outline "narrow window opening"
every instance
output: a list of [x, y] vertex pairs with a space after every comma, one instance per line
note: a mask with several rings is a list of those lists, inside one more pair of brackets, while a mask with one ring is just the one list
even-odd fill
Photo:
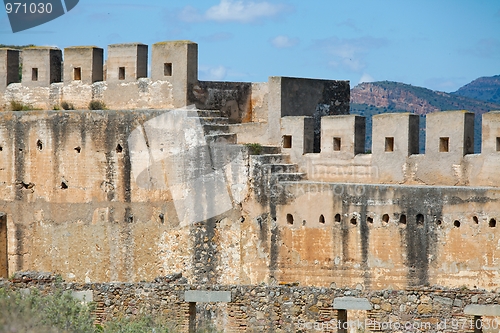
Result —
[[389, 215], [388, 214], [384, 214], [382, 217], [382, 221], [386, 223], [388, 223], [390, 218], [389, 219]]
[[319, 219], [319, 223], [324, 224], [325, 222], [325, 220], [324, 215], [320, 215]]
[[449, 152], [449, 137], [442, 137], [440, 138], [439, 147], [439, 152]]
[[172, 63], [164, 63], [164, 76], [172, 76]]
[[74, 149], [77, 153], [81, 153], [81, 147], [77, 146], [79, 147], [75, 147]]
[[165, 214], [161, 213], [160, 212], [159, 217], [161, 224], [164, 224], [164, 215]]
[[292, 136], [290, 135], [284, 135], [283, 138], [283, 148], [292, 148]]
[[496, 137], [496, 151], [499, 152], [500, 150], [500, 137]]
[[341, 151], [341, 138], [339, 137], [334, 137], [333, 140], [333, 150], [336, 151]]
[[442, 222], [439, 218], [436, 222], [436, 223], [439, 227], [442, 223]]
[[123, 151], [123, 147], [119, 144], [117, 144], [116, 149], [116, 153], [122, 153]]
[[339, 222], [340, 224], [341, 220], [341, 215], [340, 214], [336, 214], [334, 218], [335, 222]]
[[61, 183], [60, 188], [63, 189], [68, 189], [68, 186], [66, 182], [64, 181], [62, 182]]
[[393, 152], [394, 150], [394, 138], [392, 137], [386, 137], [385, 140], [385, 152]]
[[286, 216], [287, 224], [292, 225], [293, 225], [294, 219], [292, 214], [287, 214]]
[[416, 220], [417, 224], [418, 225], [422, 226], [424, 223], [424, 218], [423, 214], [419, 214], [416, 216]]
[[489, 223], [489, 227], [496, 227], [496, 221], [493, 217], [492, 219], [490, 219]]
[[457, 228], [459, 228], [461, 224], [460, 221], [456, 220], [454, 222], [454, 226]]
[[38, 68], [32, 68], [32, 81], [38, 81]]
[[373, 222], [373, 218], [371, 217], [367, 217], [367, 222], [372, 224]]
[[79, 80], [77, 81], [81, 80], [81, 67], [75, 67], [74, 70], [74, 80]]
[[357, 225], [357, 220], [354, 216], [352, 219], [351, 217], [350, 223], [353, 225]]
[[478, 218], [477, 216], [473, 216], [473, 220], [475, 224], [478, 224], [479, 223]]
[[302, 223], [303, 226], [307, 225], [306, 224], [306, 220], [303, 220]]
[[399, 221], [400, 224], [404, 224], [405, 226], [406, 222], [406, 216], [405, 214], [401, 214]]
[[43, 147], [43, 144], [41, 140], [37, 140], [37, 149], [40, 151], [42, 151]]
[[0, 147], [0, 151], [3, 151], [3, 147], [1, 145]]
[[118, 77], [119, 75], [118, 79], [121, 80], [125, 80], [125, 67], [119, 67], [119, 73]]
[[134, 216], [133, 215], [129, 215], [128, 218], [128, 223], [133, 223], [134, 219]]

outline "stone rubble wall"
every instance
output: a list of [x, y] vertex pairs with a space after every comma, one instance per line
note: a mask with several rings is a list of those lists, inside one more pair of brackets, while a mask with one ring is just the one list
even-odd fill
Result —
[[[373, 309], [368, 311], [347, 310], [348, 324], [354, 328], [352, 332], [473, 332], [474, 315], [464, 315], [464, 310], [467, 305], [495, 305], [500, 301], [500, 294], [496, 292], [487, 292], [483, 290], [451, 289], [432, 287], [396, 290], [383, 290], [341, 289], [334, 286], [321, 288], [292, 285], [267, 286], [257, 285], [221, 285], [200, 287], [173, 281], [169, 283], [95, 283], [91, 284], [61, 283], [63, 289], [74, 292], [81, 292], [91, 291], [92, 299], [97, 305], [98, 322], [102, 323], [109, 319], [121, 316], [151, 315], [164, 317], [176, 324], [181, 331], [187, 332], [189, 316], [189, 306], [184, 300], [184, 292], [189, 290], [230, 291], [232, 296], [231, 303], [197, 303], [197, 321], [200, 326], [212, 325], [223, 332], [338, 332], [338, 324], [337, 318], [338, 310], [333, 308], [334, 300], [345, 297], [366, 298]], [[57, 284], [53, 279], [25, 279], [0, 280], [0, 287], [16, 290], [25, 290], [29, 288], [37, 288], [43, 292], [52, 292]], [[498, 328], [498, 317], [482, 317], [483, 324]], [[499, 332], [497, 329], [484, 332]]]

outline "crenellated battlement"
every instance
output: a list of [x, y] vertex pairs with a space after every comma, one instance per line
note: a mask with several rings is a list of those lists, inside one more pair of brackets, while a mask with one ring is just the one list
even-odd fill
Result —
[[481, 152], [474, 155], [474, 114], [466, 111], [445, 111], [426, 115], [426, 141], [424, 154], [419, 154], [419, 116], [407, 113], [381, 114], [373, 117], [372, 141], [372, 151], [365, 154], [365, 118], [357, 115], [327, 116], [321, 118], [321, 153], [315, 153], [302, 143], [313, 136], [312, 131], [303, 130], [311, 118], [299, 117], [284, 118], [281, 127], [283, 151], [291, 155], [293, 162], [299, 164], [303, 172], [307, 173], [309, 180], [336, 182], [399, 184], [462, 186], [488, 186], [499, 187], [500, 177], [493, 166], [500, 165], [500, 112], [494, 111], [483, 114]]
[[[23, 50], [3, 49], [0, 53], [1, 68], [0, 81], [0, 90], [3, 94], [4, 105], [13, 100], [41, 109], [51, 109], [57, 107], [64, 101], [72, 104], [78, 109], [86, 109], [91, 100], [101, 100], [111, 109], [164, 108], [181, 107], [190, 104], [187, 99], [189, 91], [198, 80], [197, 73], [198, 52], [197, 44], [189, 41], [158, 42], [152, 46], [152, 62], [148, 63], [148, 45], [139, 43], [113, 44], [108, 46], [106, 63], [104, 63], [104, 49], [94, 46], [78, 46], [65, 48], [63, 53], [60, 49], [52, 47], [29, 47]], [[19, 76], [19, 59], [22, 52], [22, 80]], [[151, 65], [151, 74], [148, 78], [148, 65]], [[125, 102], [123, 96], [127, 97]]]

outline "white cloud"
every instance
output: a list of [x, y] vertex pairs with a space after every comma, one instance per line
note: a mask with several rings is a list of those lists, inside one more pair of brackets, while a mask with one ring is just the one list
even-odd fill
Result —
[[363, 73], [363, 74], [360, 79], [358, 83], [358, 84], [363, 83], [374, 82], [375, 80], [371, 75], [367, 73]]
[[316, 47], [322, 49], [327, 55], [329, 59], [328, 64], [333, 67], [338, 68], [342, 68], [354, 72], [361, 72], [366, 66], [365, 59], [371, 50], [378, 49], [388, 44], [386, 39], [367, 36], [365, 37], [346, 39], [340, 39], [337, 37], [321, 40], [316, 43]]
[[204, 13], [200, 14], [198, 10], [190, 6], [185, 7], [180, 14], [180, 19], [187, 22], [203, 21], [204, 20], [222, 22], [235, 22], [246, 23], [255, 21], [259, 19], [274, 16], [285, 10], [285, 6], [281, 4], [273, 4], [266, 1], [259, 2], [239, 0], [221, 0], [219, 4], [211, 7]]
[[225, 79], [228, 71], [226, 67], [225, 67], [221, 65], [215, 67], [207, 66], [200, 66], [200, 77], [202, 80], [213, 81], [221, 81]]
[[298, 38], [290, 38], [286, 36], [280, 35], [271, 40], [271, 43], [274, 47], [279, 48], [288, 48], [297, 45], [299, 41]]
[[189, 22], [193, 22], [202, 21], [203, 19], [203, 15], [201, 15], [197, 9], [191, 6], [185, 6], [181, 11], [179, 15], [179, 17], [182, 21]]

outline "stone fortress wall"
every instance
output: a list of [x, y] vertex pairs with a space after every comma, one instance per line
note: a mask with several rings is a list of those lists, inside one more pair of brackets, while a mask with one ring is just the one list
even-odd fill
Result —
[[[270, 77], [266, 83], [198, 81], [198, 44], [188, 41], [158, 42], [152, 45], [152, 61], [148, 63], [148, 44], [134, 43], [109, 45], [105, 65], [103, 56], [104, 50], [95, 46], [79, 46], [66, 48], [62, 51], [52, 47], [30, 47], [22, 51], [22, 83], [19, 78], [19, 56], [21, 51], [12, 49], [0, 49], [0, 107], [8, 110], [10, 101], [18, 101], [35, 109], [46, 110], [59, 109], [62, 102], [72, 103], [75, 109], [88, 109], [89, 102], [96, 100], [104, 102], [108, 110], [169, 109], [195, 105], [198, 109], [217, 110], [234, 125], [232, 132], [240, 133], [241, 139], [251, 139], [255, 142], [279, 144], [279, 130], [280, 116], [295, 116], [300, 115], [313, 116], [319, 129], [319, 117], [323, 115], [348, 114], [349, 103], [345, 98], [349, 93], [349, 83], [344, 81]], [[276, 111], [268, 114], [269, 107]], [[151, 72], [148, 78], [148, 66]]]
[[473, 114], [465, 111], [438, 112], [427, 116], [426, 154], [418, 154], [418, 117], [410, 114], [389, 114], [374, 116], [372, 152], [364, 152], [365, 125], [363, 117], [349, 115], [349, 82], [343, 81], [272, 77], [265, 83], [197, 81], [197, 45], [189, 42], [166, 42], [153, 45], [152, 78], [147, 78], [146, 46], [137, 43], [109, 46], [105, 82], [102, 67], [102, 48], [66, 48], [62, 75], [57, 69], [61, 62], [60, 50], [39, 48], [24, 50], [23, 83], [12, 83], [17, 51], [0, 50], [4, 102], [18, 100], [48, 109], [64, 100], [84, 109], [91, 99], [102, 99], [111, 110], [92, 111], [88, 110], [5, 112], [0, 113], [0, 274], [6, 277], [23, 270], [48, 271], [60, 274], [66, 281], [91, 283], [151, 281], [157, 277], [180, 272], [188, 284], [208, 286], [267, 285], [294, 285], [323, 288], [350, 288], [362, 290], [404, 289], [425, 286], [496, 290], [499, 286], [500, 234], [498, 230], [500, 185], [496, 166], [500, 165], [500, 112], [490, 112], [483, 115], [482, 153], [473, 154]]

